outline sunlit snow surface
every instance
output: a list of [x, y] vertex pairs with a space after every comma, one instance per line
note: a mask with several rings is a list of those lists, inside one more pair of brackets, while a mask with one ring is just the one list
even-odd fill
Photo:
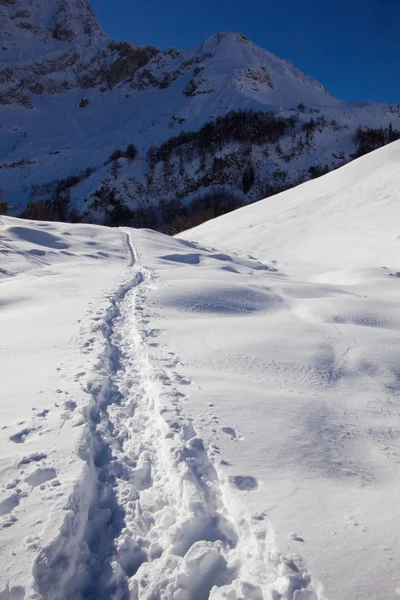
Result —
[[400, 434], [399, 409], [400, 273], [399, 231], [400, 144], [394, 144], [327, 176], [182, 234], [178, 240], [150, 231], [109, 229], [95, 226], [29, 222], [2, 217], [0, 229], [0, 420], [0, 597], [6, 599], [92, 599], [239, 600], [394, 599], [400, 592], [399, 518]]

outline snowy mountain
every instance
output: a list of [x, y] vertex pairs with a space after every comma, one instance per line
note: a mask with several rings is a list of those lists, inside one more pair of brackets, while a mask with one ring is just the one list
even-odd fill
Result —
[[[4, 0], [0, 2], [2, 65], [0, 72], [0, 185], [5, 199], [14, 207], [13, 214], [19, 214], [30, 201], [26, 216], [46, 218], [132, 224], [177, 230], [282, 190], [333, 169], [361, 154], [398, 137], [400, 111], [399, 106], [369, 102], [350, 104], [332, 98], [320, 84], [288, 62], [255, 45], [240, 33], [218, 33], [189, 51], [161, 50], [112, 41], [100, 28], [87, 0]], [[373, 128], [372, 136], [355, 136], [357, 128]]]
[[174, 238], [153, 231], [82, 224], [51, 223], [0, 217], [0, 359], [2, 392], [0, 398], [0, 597], [9, 600], [82, 600], [86, 598], [140, 600], [333, 600], [395, 598], [400, 588], [399, 518], [400, 432], [398, 352], [400, 337], [398, 202], [400, 141], [360, 159], [328, 175], [205, 224]]

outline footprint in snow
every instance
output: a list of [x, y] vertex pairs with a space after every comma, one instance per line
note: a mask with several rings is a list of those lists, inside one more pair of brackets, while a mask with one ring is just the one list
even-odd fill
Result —
[[176, 375], [175, 380], [178, 384], [183, 385], [191, 385], [192, 382], [188, 379], [182, 376], [178, 375]]
[[230, 439], [236, 441], [242, 441], [243, 439], [237, 432], [233, 427], [222, 427], [221, 429], [229, 438]]
[[0, 529], [3, 529], [11, 527], [14, 523], [18, 521], [17, 517], [15, 515], [9, 514], [11, 515], [7, 515], [1, 523], [0, 525]]
[[56, 470], [53, 468], [37, 468], [37, 469], [30, 474], [30, 475], [25, 478], [25, 482], [31, 485], [32, 489], [49, 481], [56, 478], [57, 474]]
[[77, 404], [74, 400], [70, 399], [64, 402], [64, 408], [69, 411], [72, 412], [74, 412], [77, 406]]
[[145, 332], [145, 333], [147, 337], [155, 337], [163, 333], [161, 329], [151, 329]]
[[244, 475], [233, 476], [229, 477], [229, 480], [232, 485], [241, 491], [253, 491], [258, 489], [258, 483], [256, 478], [252, 476]]
[[19, 461], [18, 466], [30, 464], [32, 462], [38, 462], [46, 458], [47, 458], [47, 454], [43, 453], [34, 453], [25, 457], [24, 457]]
[[6, 498], [0, 502], [0, 516], [3, 516], [7, 515], [12, 512], [12, 511], [15, 507], [19, 505], [20, 501], [20, 498], [18, 492], [14, 492]]
[[20, 483], [20, 479], [21, 478], [17, 477], [12, 480], [11, 480], [4, 484], [4, 489], [6, 490], [15, 489], [18, 485]]
[[300, 536], [295, 532], [291, 533], [289, 533], [288, 538], [291, 540], [301, 542], [305, 542], [304, 538], [303, 538]]
[[262, 513], [257, 513], [252, 516], [252, 519], [256, 521], [264, 521], [266, 517], [266, 513], [264, 512], [260, 512]]
[[39, 428], [37, 427], [33, 427], [29, 428], [27, 427], [9, 437], [9, 440], [17, 444], [24, 443], [29, 434]]
[[46, 418], [47, 414], [49, 413], [49, 409], [44, 409], [40, 411], [38, 411], [35, 415], [36, 417], [45, 418]]

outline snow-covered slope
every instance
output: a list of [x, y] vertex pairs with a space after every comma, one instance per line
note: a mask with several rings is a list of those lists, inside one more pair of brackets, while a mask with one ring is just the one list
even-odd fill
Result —
[[395, 142], [322, 177], [214, 220], [182, 234], [205, 244], [213, 244], [243, 253], [251, 253], [262, 259], [294, 260], [308, 264], [333, 265], [337, 270], [342, 262], [343, 272], [348, 268], [358, 267], [391, 267], [395, 269], [400, 265], [400, 238], [395, 224], [400, 221], [400, 142]]
[[[354, 134], [357, 127], [398, 128], [400, 111], [397, 106], [370, 102], [350, 104], [334, 99], [320, 84], [288, 62], [255, 45], [240, 33], [218, 33], [188, 51], [160, 50], [153, 47], [138, 47], [112, 40], [99, 28], [87, 0], [8, 0], [0, 3], [2, 63], [0, 74], [0, 187], [17, 215], [30, 200], [49, 200], [58, 205], [57, 184], [64, 186], [64, 211], [71, 219], [83, 214], [86, 220], [119, 220], [110, 213], [116, 204], [129, 208], [131, 221], [137, 223], [149, 206], [178, 199], [187, 204], [211, 191], [232, 191], [240, 202], [250, 202], [350, 160], [355, 148]], [[228, 136], [215, 132], [207, 137], [195, 137], [203, 126], [233, 111], [271, 112], [279, 122], [270, 124], [257, 139], [247, 136]], [[134, 160], [122, 155], [130, 143], [138, 147], [138, 158]], [[249, 115], [243, 127], [247, 133], [259, 127]], [[177, 142], [175, 138], [183, 132], [192, 135]], [[150, 225], [154, 216], [147, 210], [145, 221]], [[160, 150], [151, 157], [147, 153], [152, 146]], [[116, 149], [121, 149], [121, 157], [110, 158]], [[56, 218], [65, 218], [59, 210]]]
[[0, 358], [2, 393], [0, 399], [0, 597], [9, 600], [82, 600], [86, 598], [140, 600], [333, 600], [397, 598], [400, 587], [399, 517], [400, 432], [398, 347], [400, 343], [399, 260], [397, 225], [399, 144], [394, 144], [318, 180], [172, 238], [152, 231], [26, 221], [2, 217], [0, 233]]
[[[208, 371], [212, 384], [198, 394], [212, 395], [213, 410], [220, 423], [235, 429], [231, 453], [222, 452], [232, 473], [248, 464], [246, 473], [260, 478], [264, 484], [256, 501], [256, 492], [244, 501], [258, 508], [263, 504], [275, 532], [277, 546], [299, 552], [324, 590], [323, 597], [335, 599], [397, 597], [399, 586], [398, 567], [392, 568], [399, 558], [398, 535], [392, 525], [398, 520], [399, 435], [399, 382], [398, 355], [400, 319], [399, 290], [400, 243], [397, 228], [399, 217], [400, 143], [395, 143], [317, 180], [210, 222], [179, 236], [201, 246], [218, 248], [233, 258], [249, 254], [279, 270], [276, 274], [265, 273], [262, 280], [254, 269], [248, 281], [263, 288], [270, 298], [264, 311], [241, 318], [180, 324], [181, 342], [199, 366], [200, 378]], [[242, 279], [235, 264], [227, 262], [234, 285]], [[190, 345], [197, 333], [201, 342], [194, 351]], [[224, 436], [216, 424], [215, 430], [220, 442]], [[227, 303], [238, 297], [229, 292]]]

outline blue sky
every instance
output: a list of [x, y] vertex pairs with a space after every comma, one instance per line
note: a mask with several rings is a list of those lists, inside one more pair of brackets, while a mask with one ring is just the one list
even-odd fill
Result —
[[400, 103], [400, 0], [290, 0], [202, 0], [90, 0], [95, 12], [103, 28], [114, 38], [137, 44], [152, 44], [160, 48], [173, 47], [180, 49], [190, 48], [217, 31], [238, 31], [247, 35], [252, 41], [283, 58], [289, 59], [298, 67], [324, 84], [333, 96], [350, 101], [364, 99]]

